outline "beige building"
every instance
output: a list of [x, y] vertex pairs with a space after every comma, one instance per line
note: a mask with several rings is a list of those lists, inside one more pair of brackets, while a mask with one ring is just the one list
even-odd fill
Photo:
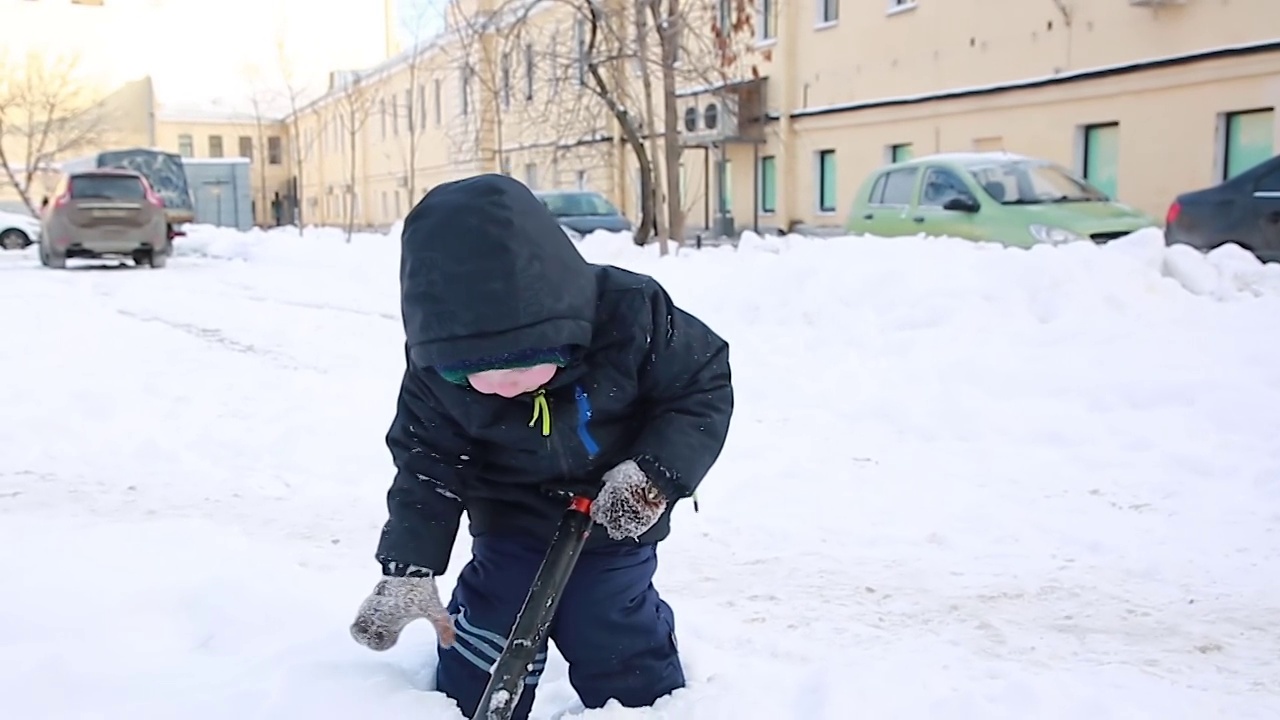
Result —
[[[1175, 193], [1215, 182], [1274, 152], [1280, 85], [1280, 36], [1266, 18], [1277, 17], [1274, 0], [1023, 0], [1013, 3], [942, 0], [757, 2], [749, 22], [737, 22], [733, 0], [712, 0], [698, 7], [736, 29], [724, 44], [737, 46], [733, 67], [705, 61], [707, 40], [683, 39], [681, 120], [694, 113], [680, 169], [690, 224], [705, 224], [723, 206], [740, 226], [839, 225], [864, 174], [895, 158], [943, 151], [999, 149], [1051, 159], [1084, 175], [1120, 199], [1160, 217]], [[588, 186], [603, 191], [634, 217], [638, 205], [636, 167], [606, 106], [583, 87], [579, 50], [585, 22], [563, 3], [533, 1], [522, 19], [476, 33], [480, 10], [454, 11], [455, 27], [410, 60], [389, 61], [353, 89], [370, 117], [351, 135], [338, 109], [351, 94], [338, 89], [303, 113], [304, 193], [314, 221], [338, 222], [349, 197], [360, 224], [388, 224], [436, 181], [476, 171], [506, 171], [537, 187]], [[760, 77], [767, 114], [764, 123], [733, 117], [734, 100], [698, 89], [733, 77]], [[646, 113], [638, 72], [621, 61], [603, 69], [625, 89], [633, 113]], [[722, 128], [755, 135], [755, 142], [734, 142], [700, 125], [709, 103], [719, 105]]]
[[[619, 107], [634, 119], [648, 153], [665, 176], [662, 144], [652, 137], [663, 129], [660, 67], [670, 64], [681, 93], [675, 117], [684, 148], [677, 173], [690, 226], [708, 226], [723, 212], [740, 228], [841, 224], [861, 179], [883, 162], [942, 151], [999, 149], [1051, 159], [1080, 173], [1121, 200], [1160, 217], [1175, 193], [1214, 183], [1274, 153], [1280, 88], [1280, 37], [1267, 19], [1276, 16], [1275, 0], [1023, 0], [1007, 3], [972, 0], [755, 0], [690, 0], [675, 63], [663, 62], [651, 23], [637, 32], [631, 2], [604, 0], [608, 22], [596, 34], [596, 63], [589, 63], [590, 26], [582, 3], [547, 0], [454, 0], [445, 32], [373, 67], [336, 57], [323, 60], [327, 91], [292, 112], [152, 104], [151, 142], [198, 157], [251, 149], [259, 222], [272, 221], [265, 203], [296, 194], [303, 223], [385, 226], [402, 216], [425, 191], [439, 182], [482, 171], [505, 171], [538, 188], [586, 187], [602, 191], [632, 217], [638, 216], [640, 177], [631, 147], [612, 109], [594, 91], [597, 69]], [[391, 46], [385, 13], [382, 28], [363, 28]], [[644, 92], [645, 64], [653, 89]]]

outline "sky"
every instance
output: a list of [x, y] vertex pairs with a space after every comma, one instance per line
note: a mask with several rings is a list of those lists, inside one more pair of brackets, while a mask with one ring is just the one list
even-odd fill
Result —
[[419, 29], [418, 37], [428, 37], [441, 29], [443, 25], [444, 13], [444, 0], [397, 0], [397, 5], [399, 37], [402, 44], [407, 46], [413, 41], [415, 29]]
[[0, 54], [17, 54], [32, 50], [59, 55], [75, 54], [81, 72], [95, 84], [108, 88], [151, 75], [162, 108], [236, 109], [213, 102], [218, 99], [227, 105], [246, 105], [255, 83], [272, 86], [275, 93], [283, 83], [277, 41], [283, 37], [293, 84], [323, 91], [330, 71], [373, 66], [387, 57], [383, 3], [378, 0], [326, 0], [322, 6], [311, 0], [113, 0], [100, 7], [75, 6], [65, 2], [36, 3], [0, 0], [6, 42]]

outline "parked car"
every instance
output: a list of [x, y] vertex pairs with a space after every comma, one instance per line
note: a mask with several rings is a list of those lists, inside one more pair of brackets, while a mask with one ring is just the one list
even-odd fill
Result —
[[1170, 206], [1166, 216], [1165, 238], [1167, 244], [1181, 243], [1206, 251], [1232, 242], [1248, 250], [1264, 262], [1280, 262], [1280, 154], [1234, 177], [1214, 186], [1178, 195]]
[[64, 268], [68, 258], [131, 257], [136, 264], [159, 268], [164, 267], [171, 249], [164, 203], [141, 174], [131, 171], [111, 169], [99, 169], [65, 174], [59, 179], [54, 198], [45, 211], [40, 246], [40, 260], [47, 267]]
[[603, 230], [615, 232], [628, 232], [633, 230], [633, 225], [625, 216], [600, 193], [582, 190], [556, 190], [535, 192], [552, 214], [556, 216], [562, 226], [580, 235], [586, 235], [596, 230]]
[[7, 250], [18, 250], [26, 248], [39, 240], [41, 228], [39, 220], [28, 215], [4, 211], [0, 211], [0, 249]]
[[845, 227], [851, 233], [891, 237], [916, 235], [947, 236], [1025, 247], [1041, 243], [1057, 244], [1075, 241], [1106, 242], [1143, 228], [1158, 226], [1158, 220], [1112, 199], [1082, 178], [1048, 161], [1002, 152], [937, 154], [888, 165], [873, 172], [861, 185]]

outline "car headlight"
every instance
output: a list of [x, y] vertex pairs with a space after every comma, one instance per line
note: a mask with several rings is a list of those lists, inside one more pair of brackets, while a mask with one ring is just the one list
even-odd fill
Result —
[[1062, 244], [1080, 241], [1086, 241], [1086, 238], [1073, 232], [1060, 228], [1037, 224], [1033, 224], [1028, 227], [1030, 233], [1037, 241], [1050, 244]]

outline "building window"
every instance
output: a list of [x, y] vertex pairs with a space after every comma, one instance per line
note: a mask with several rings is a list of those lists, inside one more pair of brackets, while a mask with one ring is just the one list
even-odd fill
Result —
[[535, 62], [534, 49], [532, 44], [526, 44], [524, 48], [525, 82], [525, 101], [531, 101], [534, 99], [535, 71]]
[[400, 108], [399, 97], [394, 94], [390, 96], [390, 106], [389, 104], [392, 130], [392, 134], [398, 136], [400, 132]]
[[917, 5], [917, 0], [889, 0], [888, 9], [889, 14], [895, 14], [899, 12], [915, 8]]
[[581, 87], [586, 85], [587, 71], [587, 39], [585, 27], [585, 21], [580, 18], [575, 21], [575, 32], [576, 60], [578, 83]]
[[536, 163], [529, 163], [525, 165], [525, 183], [530, 189], [537, 190], [538, 188], [538, 176], [537, 171], [538, 169]]
[[718, 192], [717, 207], [719, 214], [729, 214], [732, 209], [732, 192], [731, 169], [731, 161], [727, 159], [722, 159], [717, 164], [717, 186]]
[[502, 54], [500, 62], [501, 86], [501, 100], [504, 108], [509, 108], [511, 103], [512, 87], [511, 57], [509, 52]]
[[759, 208], [762, 213], [776, 213], [776, 158], [772, 156], [764, 156], [759, 159]]
[[758, 23], [759, 27], [759, 39], [763, 41], [775, 39], [777, 30], [776, 25], [776, 0], [760, 0], [757, 11], [759, 19]]
[[716, 30], [719, 36], [727, 37], [730, 33], [733, 22], [732, 18], [735, 0], [717, 0]]
[[223, 137], [219, 135], [212, 135], [208, 137], [208, 157], [213, 158], [223, 158]]
[[836, 23], [839, 19], [839, 0], [817, 0], [818, 4], [818, 25], [828, 25]]
[[1274, 130], [1275, 124], [1274, 109], [1261, 109], [1249, 111], [1224, 113], [1221, 117], [1221, 180], [1230, 179], [1271, 158], [1274, 154]]
[[465, 65], [460, 71], [460, 114], [464, 116], [468, 115], [470, 111], [470, 91], [471, 69], [469, 65]]
[[278, 165], [282, 164], [282, 158], [283, 154], [282, 141], [279, 136], [269, 136], [267, 144], [268, 163], [272, 165]]
[[822, 150], [817, 152], [818, 208], [819, 212], [826, 213], [835, 213], [837, 206], [836, 183], [836, 150]]
[[442, 109], [442, 83], [440, 79], [433, 79], [432, 99], [434, 116], [434, 124], [439, 127], [442, 123], [443, 110]]
[[886, 151], [886, 159], [888, 163], [896, 163], [905, 162], [911, 160], [914, 156], [912, 143], [903, 143], [901, 144], [895, 144], [887, 146]]
[[180, 156], [189, 158], [194, 156], [194, 143], [193, 136], [189, 134], [182, 134], [178, 136], [178, 152]]
[[413, 93], [413, 89], [407, 89], [404, 93], [404, 101], [406, 125], [406, 132], [411, 135], [414, 130], [414, 121], [415, 115], [414, 110]]
[[423, 131], [427, 126], [427, 98], [425, 84], [419, 84], [417, 89], [418, 97], [418, 129]]
[[1078, 169], [1082, 177], [1111, 198], [1117, 197], [1118, 183], [1119, 123], [1114, 123], [1084, 125], [1081, 129], [1080, 157]]
[[384, 141], [387, 137], [387, 132], [388, 128], [387, 123], [387, 108], [385, 98], [381, 98], [379, 102], [380, 130], [380, 135]]
[[253, 141], [251, 136], [240, 136], [238, 139], [238, 148], [240, 156], [249, 160], [252, 162], [253, 158]]
[[584, 170], [578, 170], [576, 173], [576, 188], [581, 191], [587, 190], [588, 184], [588, 173]]

